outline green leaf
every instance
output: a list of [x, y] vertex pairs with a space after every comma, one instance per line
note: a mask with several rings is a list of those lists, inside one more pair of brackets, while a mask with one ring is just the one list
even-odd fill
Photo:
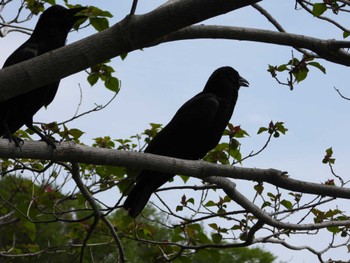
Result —
[[183, 181], [185, 184], [189, 179], [191, 177], [188, 176], [180, 175], [180, 177]]
[[174, 235], [174, 237], [173, 235], [171, 239], [172, 241], [173, 242], [177, 242], [185, 240], [185, 238], [183, 236], [179, 235]]
[[227, 203], [232, 201], [232, 199], [228, 196], [226, 195], [223, 200], [223, 201]]
[[281, 201], [281, 204], [289, 210], [291, 210], [293, 207], [292, 203], [289, 201], [284, 199], [284, 200]]
[[146, 228], [142, 228], [142, 229], [144, 236], [147, 236], [152, 237], [152, 233], [150, 229]]
[[271, 202], [267, 201], [266, 201], [262, 204], [261, 208], [268, 207], [272, 206], [271, 205]]
[[222, 235], [219, 233], [214, 233], [211, 235], [213, 243], [215, 244], [219, 244], [222, 240]]
[[257, 133], [258, 134], [262, 133], [263, 132], [268, 131], [268, 128], [264, 127], [260, 127]]
[[226, 210], [222, 208], [219, 208], [217, 212], [217, 214], [221, 215], [219, 214], [225, 214], [226, 212]]
[[215, 230], [219, 229], [218, 228], [218, 225], [215, 223], [211, 223], [207, 225], [209, 226]]
[[189, 198], [187, 201], [187, 203], [192, 203], [194, 206], [194, 198]]
[[339, 227], [337, 226], [330, 226], [332, 227], [327, 227], [327, 230], [332, 233], [335, 234], [339, 233], [340, 231]]
[[181, 235], [179, 234], [183, 233], [183, 228], [178, 226], [179, 227], [175, 227], [173, 230], [175, 235]]
[[286, 64], [281, 64], [283, 65], [278, 66], [276, 70], [280, 72], [285, 71], [289, 71], [289, 69]]
[[192, 229], [198, 232], [201, 232], [202, 230], [202, 228], [200, 224], [191, 224], [187, 226], [189, 229]]
[[295, 77], [298, 83], [304, 80], [307, 76], [309, 70], [305, 67], [306, 68], [301, 68], [295, 73], [292, 74], [295, 76]]
[[254, 186], [254, 188], [259, 195], [261, 195], [264, 189], [264, 187], [262, 183], [258, 183], [258, 184]]
[[[242, 159], [242, 155], [239, 149], [233, 149], [231, 150], [230, 151], [230, 156], [236, 160], [236, 161], [240, 162]], [[224, 161], [223, 163], [225, 164]]]
[[100, 77], [96, 74], [90, 74], [87, 78], [87, 80], [91, 86], [95, 85], [97, 82], [99, 78]]
[[44, 7], [43, 3], [40, 2], [35, 0], [26, 0], [26, 8], [30, 10], [33, 14], [37, 15], [41, 12], [43, 12], [45, 8]]
[[90, 12], [95, 16], [99, 16], [112, 18], [113, 16], [110, 12], [102, 10], [94, 6], [90, 6], [89, 9]]
[[126, 56], [127, 58], [128, 53], [123, 53], [125, 54], [121, 54], [120, 57], [122, 60], [125, 60]]
[[81, 205], [85, 203], [86, 201], [85, 197], [81, 194], [77, 194], [76, 197], [79, 205]]
[[196, 234], [196, 239], [202, 242], [203, 243], [209, 243], [212, 241], [202, 232], [198, 232], [200, 233]]
[[69, 129], [69, 133], [72, 137], [73, 136], [74, 139], [77, 139], [81, 137], [81, 136], [85, 133], [80, 130], [75, 128], [70, 130]]
[[36, 237], [36, 228], [35, 224], [26, 219], [25, 218], [22, 222], [23, 224], [24, 229], [25, 227], [25, 232], [32, 241], [34, 241]]
[[312, 12], [314, 16], [319, 16], [323, 14], [327, 9], [327, 8], [326, 4], [322, 3], [316, 3], [313, 5], [313, 9]]
[[179, 205], [176, 207], [176, 212], [181, 211], [183, 211], [183, 206]]
[[346, 31], [343, 32], [343, 36], [344, 40], [346, 38], [350, 35], [350, 32]]
[[328, 210], [325, 214], [326, 217], [331, 218], [338, 214], [341, 214], [342, 212], [342, 211], [338, 209], [333, 209], [335, 210]]
[[275, 129], [283, 134], [285, 134], [288, 129], [284, 127], [284, 122], [276, 122], [275, 127]]
[[331, 147], [327, 149], [326, 148], [326, 153], [328, 156], [332, 156], [333, 152], [332, 147]]
[[270, 192], [268, 192], [267, 195], [268, 196], [273, 200], [274, 200], [278, 197], [277, 196]]
[[99, 17], [93, 18], [94, 17], [90, 18], [90, 22], [93, 27], [98, 31], [99, 31], [99, 32], [104, 30], [108, 28], [109, 28], [109, 23], [107, 19], [105, 18], [97, 18]]
[[119, 82], [118, 78], [114, 77], [108, 77], [105, 82], [105, 87], [114, 92], [118, 92], [119, 90]]
[[247, 136], [249, 136], [249, 135], [245, 130], [241, 129], [240, 130], [236, 132], [234, 137], [237, 138], [243, 138]]
[[216, 206], [216, 203], [211, 200], [209, 201], [204, 205], [209, 207], [213, 206]]
[[326, 69], [321, 65], [317, 62], [311, 62], [307, 64], [315, 67], [322, 71], [325, 75], [326, 73]]

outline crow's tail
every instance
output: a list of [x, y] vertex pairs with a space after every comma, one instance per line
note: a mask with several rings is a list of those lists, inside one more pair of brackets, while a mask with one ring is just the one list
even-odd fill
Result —
[[154, 192], [161, 186], [174, 177], [174, 174], [168, 174], [157, 172], [153, 172], [145, 170], [139, 174], [138, 179], [136, 184], [130, 192], [125, 201], [123, 205], [123, 208], [128, 211], [129, 215], [134, 218], [136, 218], [140, 212], [144, 209], [152, 194]]
[[127, 198], [124, 203], [123, 208], [128, 211], [129, 215], [134, 218], [136, 218], [141, 211], [143, 210], [155, 189], [149, 184], [143, 184], [141, 179], [134, 187], [131, 191], [127, 197]]

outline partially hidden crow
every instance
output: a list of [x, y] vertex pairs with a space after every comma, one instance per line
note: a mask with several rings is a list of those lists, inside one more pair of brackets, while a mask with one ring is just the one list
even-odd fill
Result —
[[[241, 86], [249, 86], [248, 81], [241, 77], [237, 71], [231, 67], [221, 67], [213, 72], [206, 84], [204, 90], [185, 103], [177, 112], [170, 122], [154, 137], [145, 150], [145, 152], [160, 155], [191, 160], [197, 160], [203, 158], [207, 152], [214, 148], [219, 142], [224, 131], [232, 115], [238, 96], [238, 91]], [[136, 184], [131, 190], [123, 206], [128, 212], [130, 216], [135, 218], [143, 209], [154, 192], [169, 180], [176, 174], [142, 170], [136, 179]]]
[[[81, 19], [85, 18], [86, 16], [75, 15], [87, 7], [81, 7], [69, 9], [63, 7], [59, 5], [53, 5], [43, 12], [38, 21], [32, 34], [29, 39], [10, 55], [4, 64], [4, 68], [38, 56], [61, 47], [65, 45], [66, 39], [69, 32], [73, 27], [74, 23]], [[52, 83], [39, 87], [33, 90], [11, 98], [5, 101], [0, 103], [0, 135], [15, 142], [18, 147], [21, 139], [12, 134], [25, 125], [39, 135], [43, 141], [55, 148], [53, 142], [33, 126], [33, 116], [40, 108], [48, 106], [53, 100], [56, 94], [59, 84], [59, 80]]]

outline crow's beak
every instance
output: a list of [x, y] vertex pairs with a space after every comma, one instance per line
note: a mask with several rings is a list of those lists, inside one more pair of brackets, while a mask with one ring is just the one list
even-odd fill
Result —
[[245, 79], [242, 77], [240, 77], [239, 80], [239, 84], [240, 86], [249, 87], [249, 82]]

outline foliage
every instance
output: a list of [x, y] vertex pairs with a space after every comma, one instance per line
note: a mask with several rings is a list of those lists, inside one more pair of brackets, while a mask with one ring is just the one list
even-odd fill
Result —
[[[332, 207], [335, 198], [322, 194], [311, 196], [303, 192], [286, 190], [281, 187], [275, 187], [261, 179], [253, 181], [246, 196], [256, 207], [249, 209], [239, 207], [234, 199], [216, 185], [203, 182], [197, 185], [187, 176], [182, 176], [181, 186], [167, 186], [157, 192], [156, 198], [135, 222], [120, 208], [123, 198], [122, 193], [126, 192], [138, 171], [130, 168], [80, 163], [78, 168], [89, 192], [99, 204], [100, 218], [106, 217], [115, 228], [129, 262], [141, 262], [151, 258], [156, 262], [172, 261], [177, 262], [272, 262], [275, 256], [258, 248], [247, 248], [254, 243], [276, 243], [299, 251], [284, 241], [290, 237], [325, 231], [330, 241], [320, 253], [307, 248], [321, 260], [322, 254], [336, 247], [348, 246], [349, 232], [348, 216], [342, 206]], [[76, 260], [80, 257], [81, 247], [86, 245], [87, 249], [82, 258], [86, 262], [113, 262], [122, 253], [117, 248], [118, 242], [105, 222], [100, 221], [94, 226], [96, 214], [86, 195], [70, 183], [72, 172], [71, 164], [29, 159], [3, 159], [0, 164], [2, 178], [0, 182], [0, 226], [2, 230], [0, 241], [0, 259], [11, 263], [15, 255], [17, 262], [33, 262], [60, 262]], [[204, 157], [204, 161], [227, 165], [243, 165], [245, 160], [255, 157], [267, 148], [271, 141], [285, 135], [288, 131], [283, 121], [270, 121], [266, 126], [258, 128], [256, 137], [265, 138], [265, 143], [260, 148], [251, 150], [248, 154], [242, 149], [244, 140], [253, 137], [252, 132], [244, 130], [240, 125], [229, 124], [220, 143]], [[319, 59], [333, 55], [338, 59], [337, 49], [329, 43], [326, 50], [307, 50], [295, 48], [298, 54], [280, 63], [269, 65], [267, 70], [278, 83], [291, 89], [308, 78], [315, 68], [325, 75], [327, 71]], [[161, 129], [162, 125], [151, 123], [150, 128], [129, 138], [113, 138], [102, 135], [94, 140], [92, 147], [125, 151], [142, 151]], [[297, 0], [295, 6], [309, 13], [317, 19], [327, 20], [341, 30], [343, 38], [349, 37], [349, 30], [325, 16], [349, 12], [347, 1], [325, 0], [321, 2]], [[15, 27], [43, 12], [45, 4], [56, 4], [55, 0], [26, 0], [21, 2], [16, 15], [7, 21], [1, 16], [1, 37], [18, 30], [28, 34], [32, 30]], [[118, 94], [121, 84], [108, 60], [86, 70], [88, 83], [93, 86], [101, 80], [108, 89]], [[72, 141], [82, 145], [81, 136], [85, 133], [77, 128], [69, 128], [68, 121], [63, 123], [38, 124], [37, 128], [50, 137], [59, 141]], [[76, 24], [75, 30], [90, 26], [98, 32], [109, 29], [112, 13], [91, 5], [85, 12], [88, 17], [86, 24]], [[333, 148], [329, 147], [321, 161], [330, 167], [330, 178], [321, 185], [330, 187], [345, 186], [346, 182], [334, 172], [335, 161]], [[261, 225], [261, 220], [257, 218], [255, 208], [278, 224], [286, 220], [294, 223], [292, 227], [281, 227], [268, 223]], [[98, 194], [110, 193], [116, 200], [112, 207], [102, 202]], [[177, 190], [171, 205], [164, 201], [168, 197], [161, 192], [170, 193], [173, 189]], [[31, 140], [32, 131], [18, 131], [19, 137]], [[265, 13], [265, 17], [280, 31], [284, 31], [279, 24]], [[346, 54], [348, 43], [338, 42], [338, 48]], [[302, 225], [308, 225], [307, 229], [297, 229]], [[66, 7], [74, 7], [65, 0]], [[4, 5], [12, 1], [1, 1]], [[128, 55], [124, 53], [122, 60]], [[322, 223], [324, 227], [317, 228]]]
[[[309, 71], [310, 66], [314, 67], [318, 69], [326, 75], [326, 69], [318, 62], [314, 61], [314, 57], [309, 57], [304, 55], [301, 60], [293, 57], [288, 63], [276, 66], [269, 65], [268, 70], [267, 70], [271, 75], [274, 78], [281, 84], [284, 85], [289, 86], [292, 91], [295, 83], [299, 83], [307, 78]], [[286, 83], [278, 79], [277, 76], [279, 72], [287, 72], [289, 76]]]
[[[2, 221], [0, 226], [2, 234], [0, 240], [0, 253], [7, 256], [3, 262], [11, 261], [10, 255], [24, 255], [15, 262], [48, 262], [70, 262], [72, 258], [78, 257], [80, 248], [74, 245], [82, 242], [86, 230], [91, 222], [91, 213], [79, 196], [68, 198], [57, 188], [53, 188], [43, 181], [39, 185], [25, 178], [8, 175], [0, 180], [1, 198], [0, 218], [7, 215], [7, 219]], [[147, 207], [144, 212], [145, 217], [152, 217], [152, 220], [143, 219], [139, 221], [133, 221], [121, 210], [117, 210], [109, 216], [110, 221], [119, 228], [119, 232], [125, 236], [122, 240], [128, 260], [128, 262], [146, 262], [145, 259], [155, 261], [163, 255], [155, 245], [139, 240], [144, 239], [169, 241], [174, 238], [171, 228], [161, 226], [166, 224], [165, 218], [153, 208]], [[258, 248], [249, 249], [244, 248], [219, 251], [219, 253], [206, 252], [192, 253], [188, 256], [179, 258], [178, 262], [207, 262], [210, 257], [217, 262], [226, 262], [227, 258], [236, 258], [243, 262], [272, 262], [275, 257], [270, 253]], [[111, 242], [108, 231], [104, 225], [100, 223], [89, 242], [90, 255], [84, 255], [88, 263], [92, 258], [99, 262], [113, 262], [117, 254], [115, 249]], [[52, 212], [53, 206], [56, 212]], [[196, 229], [202, 229], [199, 225]], [[168, 251], [172, 249], [165, 247]]]

